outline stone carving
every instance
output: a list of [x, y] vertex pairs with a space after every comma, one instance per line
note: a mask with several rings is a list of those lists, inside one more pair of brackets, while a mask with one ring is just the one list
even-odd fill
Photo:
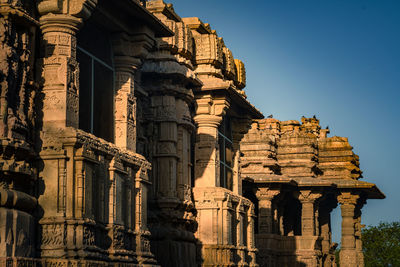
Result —
[[[331, 211], [339, 202], [342, 213], [343, 223], [341, 265], [346, 266], [363, 266], [361, 235], [361, 208], [367, 198], [384, 198], [375, 185], [360, 180], [359, 158], [353, 152], [347, 138], [327, 136], [329, 129], [321, 129], [318, 119], [302, 117], [301, 121], [280, 121], [271, 117], [266, 119], [245, 97], [246, 73], [243, 62], [234, 58], [227, 42], [208, 24], [195, 17], [181, 19], [172, 5], [160, 0], [143, 1], [51, 0], [2, 0], [0, 6], [0, 226], [0, 266], [174, 266], [178, 267], [197, 266], [333, 266], [336, 243], [332, 243], [329, 224]], [[89, 39], [103, 38], [94, 45], [85, 43], [85, 33], [98, 28], [98, 33]], [[103, 100], [108, 100], [113, 114], [104, 114]], [[108, 90], [110, 97], [97, 99], [98, 90]], [[90, 118], [90, 130], [78, 129]], [[111, 133], [107, 140], [100, 138], [106, 129]], [[113, 74], [107, 79], [102, 71], [103, 67]], [[100, 53], [101, 42], [111, 44]], [[108, 116], [113, 119], [106, 123], [102, 116]]]
[[65, 230], [64, 225], [58, 224], [52, 224], [50, 225], [43, 225], [42, 235], [42, 239], [41, 244], [46, 247], [46, 246], [51, 247], [63, 246], [65, 241], [65, 234], [66, 234]]
[[113, 230], [113, 245], [114, 249], [123, 249], [125, 246], [125, 236], [123, 232], [121, 227], [114, 227]]
[[204, 64], [208, 63], [213, 65], [216, 67], [221, 67], [223, 62], [222, 44], [215, 32], [210, 34], [202, 35], [194, 35], [194, 39], [196, 43], [196, 64]]
[[[255, 181], [246, 186], [245, 190], [249, 192], [256, 191], [260, 211], [258, 215], [259, 232], [256, 236], [257, 247], [264, 256], [260, 259], [262, 264], [271, 264], [275, 262], [273, 266], [278, 266], [284, 264], [295, 265], [297, 261], [303, 263], [307, 266], [333, 266], [333, 251], [337, 244], [332, 243], [329, 225], [330, 221], [329, 215], [333, 208], [340, 202], [342, 214], [342, 252], [344, 260], [341, 265], [354, 266], [363, 260], [359, 259], [358, 252], [361, 246], [359, 241], [356, 249], [355, 236], [357, 235], [353, 219], [360, 197], [364, 198], [368, 195], [373, 198], [379, 198], [383, 197], [380, 192], [372, 193], [375, 189], [373, 184], [357, 181], [360, 177], [358, 158], [353, 152], [346, 138], [336, 137], [327, 137], [328, 129], [322, 130], [318, 119], [303, 117], [300, 122], [294, 120], [282, 122], [272, 118], [254, 121], [252, 126], [241, 142], [242, 158], [242, 174]], [[278, 242], [288, 247], [287, 252], [294, 256], [292, 259], [279, 256], [280, 251], [276, 249], [277, 243], [272, 242]], [[267, 193], [275, 190], [280, 194], [271, 200]], [[369, 188], [364, 192], [359, 191], [365, 184]], [[271, 223], [273, 227], [267, 227], [266, 221]], [[292, 189], [284, 190], [289, 184]], [[322, 243], [318, 240], [322, 236]]]
[[82, 0], [68, 1], [64, 0], [62, 1], [56, 0], [38, 0], [38, 9], [40, 14], [57, 13], [65, 13], [76, 16], [87, 18], [95, 7], [97, 3], [97, 0]]
[[95, 234], [92, 228], [90, 227], [84, 227], [83, 230], [83, 237], [84, 245], [90, 246], [94, 246], [95, 244]]
[[356, 205], [359, 198], [359, 196], [358, 195], [354, 195], [350, 192], [342, 192], [338, 197], [338, 202], [343, 205]]
[[0, 193], [1, 197], [0, 204], [0, 244], [1, 250], [0, 265], [9, 266], [17, 264], [16, 258], [19, 257], [18, 265], [25, 266], [32, 266], [35, 261], [31, 258], [35, 253], [35, 230], [32, 226], [34, 220], [33, 215], [38, 201], [34, 196], [33, 186], [37, 178], [36, 154], [36, 143], [37, 133], [35, 129], [37, 125], [37, 105], [39, 89], [33, 75], [33, 67], [35, 63], [34, 53], [36, 20], [33, 16], [34, 10], [30, 1], [2, 1], [0, 5]]
[[1, 87], [0, 96], [1, 108], [0, 113], [2, 137], [25, 139], [32, 141], [30, 129], [34, 126], [35, 121], [34, 105], [36, 94], [36, 89], [33, 82], [31, 70], [32, 66], [31, 49], [33, 40], [33, 36], [29, 33], [29, 29], [24, 30], [20, 30], [18, 25], [9, 19], [0, 16], [0, 83]]

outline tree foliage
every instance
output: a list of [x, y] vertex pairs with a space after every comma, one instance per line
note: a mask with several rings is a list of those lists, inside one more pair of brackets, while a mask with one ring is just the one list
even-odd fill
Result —
[[340, 248], [336, 248], [335, 253], [335, 262], [337, 267], [340, 267]]
[[370, 226], [362, 230], [362, 237], [365, 267], [400, 267], [400, 222], [385, 223], [381, 222], [378, 226]]

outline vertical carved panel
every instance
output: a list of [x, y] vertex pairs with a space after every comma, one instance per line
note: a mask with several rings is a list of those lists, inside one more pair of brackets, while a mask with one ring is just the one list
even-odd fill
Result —
[[32, 131], [35, 124], [35, 115], [34, 106], [36, 95], [36, 90], [32, 78], [32, 68], [33, 60], [31, 56], [34, 39], [30, 29], [19, 25], [10, 18], [0, 17], [0, 107], [0, 124], [1, 136], [11, 138], [23, 139], [32, 141]]

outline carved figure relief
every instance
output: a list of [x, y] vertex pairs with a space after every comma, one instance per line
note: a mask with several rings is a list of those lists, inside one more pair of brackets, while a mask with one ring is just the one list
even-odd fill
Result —
[[47, 246], [54, 247], [62, 246], [65, 244], [65, 240], [66, 230], [64, 225], [58, 224], [50, 224], [46, 225], [43, 225], [42, 232], [42, 238], [41, 245], [45, 247]]
[[34, 124], [33, 104], [35, 96], [32, 78], [31, 67], [32, 63], [31, 54], [31, 47], [32, 37], [28, 29], [22, 29], [10, 20], [0, 16], [0, 110], [1, 136], [10, 138], [15, 137], [20, 139], [29, 138], [29, 130]]

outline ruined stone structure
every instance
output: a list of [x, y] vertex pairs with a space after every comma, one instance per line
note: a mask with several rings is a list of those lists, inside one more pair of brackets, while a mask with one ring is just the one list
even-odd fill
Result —
[[375, 185], [357, 180], [361, 177], [357, 157], [345, 138], [327, 136], [328, 131], [320, 129], [318, 120], [314, 118], [282, 122], [272, 119], [262, 119], [263, 115], [247, 101], [245, 91], [246, 79], [244, 63], [234, 57], [222, 38], [207, 24], [196, 18], [180, 18], [171, 5], [159, 0], [145, 1], [127, 0], [0, 0], [0, 266], [172, 266], [335, 266], [330, 225], [330, 213], [339, 203], [342, 213], [342, 235], [341, 266], [363, 266], [361, 238], [361, 209], [367, 198], [384, 198]]

